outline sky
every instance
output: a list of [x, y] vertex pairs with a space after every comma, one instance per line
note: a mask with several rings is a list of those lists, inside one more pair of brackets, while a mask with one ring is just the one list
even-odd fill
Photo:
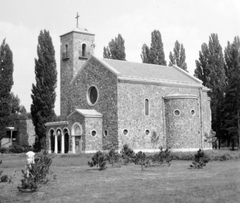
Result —
[[223, 50], [226, 46], [228, 41], [232, 42], [235, 36], [240, 36], [240, 0], [133, 0], [0, 0], [0, 44], [6, 37], [6, 41], [9, 45], [13, 53], [14, 71], [13, 75], [14, 83], [12, 90], [20, 99], [22, 104], [30, 113], [32, 84], [35, 84], [34, 61], [37, 56], [37, 42], [40, 31], [45, 29], [50, 32], [55, 50], [55, 56], [57, 64], [58, 80], [56, 91], [57, 95], [55, 106], [55, 111], [58, 116], [60, 112], [60, 40], [59, 36], [73, 30], [76, 26], [76, 19], [77, 11], [80, 16], [79, 21], [79, 27], [85, 28], [90, 32], [95, 34], [95, 56], [103, 58], [103, 47], [108, 45], [109, 41], [121, 34], [125, 41], [125, 49], [127, 61], [138, 62], [142, 62], [140, 57], [142, 46], [145, 42], [150, 47], [151, 39], [151, 32], [154, 30], [159, 30], [161, 34], [164, 47], [165, 58], [169, 63], [169, 53], [173, 50], [176, 39], [183, 44], [186, 54], [186, 60], [189, 72], [192, 76], [196, 67], [195, 62], [199, 57], [199, 52], [203, 43], [208, 43], [209, 37], [212, 33], [217, 33]]

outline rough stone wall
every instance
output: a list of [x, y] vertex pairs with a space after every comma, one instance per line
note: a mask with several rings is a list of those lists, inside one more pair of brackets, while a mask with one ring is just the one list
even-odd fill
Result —
[[[170, 94], [193, 94], [199, 96], [199, 89], [195, 88], [171, 87], [162, 86], [147, 84], [149, 85], [136, 83], [119, 82], [118, 87], [118, 124], [119, 146], [120, 150], [124, 144], [127, 144], [134, 149], [156, 149], [160, 146], [166, 147], [166, 143], [165, 114], [164, 101], [163, 96]], [[145, 112], [144, 103], [145, 99], [149, 99], [150, 109], [150, 115], [145, 117]], [[128, 129], [128, 134], [126, 135], [123, 134], [124, 129]], [[149, 135], [146, 135], [146, 130], [150, 131]]]
[[[167, 141], [167, 146], [173, 149], [186, 148], [201, 148], [201, 127], [200, 123], [199, 104], [199, 99], [192, 99], [186, 98], [182, 99], [166, 99], [165, 102], [166, 127]], [[180, 114], [175, 116], [174, 112], [175, 110], [179, 110]]]
[[[70, 96], [69, 91], [69, 83], [91, 54], [93, 54], [94, 48], [93, 44], [94, 42], [94, 35], [90, 35], [76, 32], [71, 32], [67, 34], [62, 36], [61, 35], [61, 40], [60, 57], [61, 55], [60, 64], [60, 78], [61, 82], [60, 84], [61, 94], [60, 98], [61, 102], [61, 115], [64, 116], [68, 116], [71, 112], [71, 101], [69, 100]], [[87, 53], [86, 57], [81, 57], [82, 55], [81, 51], [82, 49], [82, 43], [86, 44]], [[68, 46], [67, 53], [68, 53], [66, 58], [66, 45]]]
[[[95, 151], [102, 150], [102, 118], [86, 118], [85, 121], [85, 151]], [[92, 133], [94, 130], [96, 133], [95, 137], [94, 135], [93, 137]]]
[[[72, 85], [71, 94], [72, 107], [72, 111], [77, 108], [82, 109], [94, 109], [99, 112], [103, 114], [103, 120], [102, 135], [105, 130], [107, 131], [107, 135], [103, 137], [102, 141], [103, 149], [109, 149], [114, 145], [117, 149], [118, 143], [118, 137], [117, 139], [118, 131], [117, 106], [117, 76], [107, 69], [101, 64], [92, 57], [87, 66], [82, 71], [78, 76]], [[87, 92], [90, 86], [95, 86], [98, 91], [98, 99], [95, 105], [90, 105], [87, 100]]]
[[[203, 98], [203, 111], [202, 109], [203, 113], [203, 134], [204, 136], [205, 132], [209, 134], [209, 133], [212, 128], [211, 123], [212, 119], [211, 116], [210, 99], [207, 95], [207, 92], [203, 92], [202, 96]], [[203, 139], [203, 148], [212, 148], [212, 143], [205, 142]]]

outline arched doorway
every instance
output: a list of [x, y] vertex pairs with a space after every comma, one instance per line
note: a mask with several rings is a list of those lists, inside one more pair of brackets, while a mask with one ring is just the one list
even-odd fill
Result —
[[67, 129], [64, 129], [63, 133], [64, 135], [64, 147], [65, 145], [64, 149], [64, 153], [68, 153], [69, 149], [69, 134]]
[[72, 141], [73, 153], [81, 153], [82, 151], [82, 134], [83, 132], [82, 127], [80, 123], [74, 123], [71, 130], [72, 137]]
[[55, 150], [55, 138], [54, 131], [52, 128], [50, 131], [50, 148], [52, 154]]

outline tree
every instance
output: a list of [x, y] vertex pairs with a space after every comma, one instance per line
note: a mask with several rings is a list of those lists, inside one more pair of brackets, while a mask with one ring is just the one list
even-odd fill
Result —
[[224, 105], [224, 114], [225, 122], [224, 122], [227, 133], [227, 138], [228, 140], [232, 140], [232, 147], [234, 150], [235, 141], [237, 141], [239, 147], [240, 139], [240, 41], [239, 37], [235, 37], [233, 43], [228, 42], [226, 49], [225, 47], [224, 55], [226, 64], [225, 67], [226, 76], [227, 80], [227, 84], [225, 100]]
[[203, 81], [203, 85], [204, 85], [211, 89], [208, 93], [211, 99], [212, 123], [212, 127], [214, 131], [215, 131], [220, 143], [221, 138], [221, 134], [224, 129], [223, 124], [223, 105], [226, 83], [225, 77], [224, 60], [222, 50], [222, 48], [219, 42], [217, 34], [211, 34], [209, 38], [209, 42], [207, 46], [207, 44], [202, 44], [202, 50], [199, 54], [199, 60], [196, 60], [195, 76]]
[[154, 30], [151, 34], [151, 45], [150, 49], [146, 44], [143, 45], [142, 50], [141, 59], [142, 57], [142, 62], [145, 63], [155, 64], [162, 65], [166, 65], [165, 56], [163, 48], [162, 38], [159, 30]]
[[45, 143], [46, 131], [45, 123], [51, 121], [55, 114], [54, 109], [55, 104], [56, 94], [55, 90], [57, 81], [57, 74], [55, 58], [55, 52], [51, 37], [48, 31], [45, 30], [40, 32], [38, 39], [37, 51], [38, 59], [35, 59], [35, 74], [36, 84], [32, 84], [32, 92], [31, 96], [32, 100], [31, 109], [32, 120], [35, 127], [35, 131], [38, 138], [35, 147], [39, 150], [45, 147]]
[[120, 60], [126, 60], [125, 47], [124, 43], [125, 43], [124, 39], [122, 38], [121, 34], [118, 34], [118, 37], [116, 37], [109, 42], [108, 47], [104, 47], [103, 57], [106, 58], [108, 58]]
[[169, 55], [170, 63], [169, 61], [169, 66], [174, 65], [176, 65], [182, 69], [188, 72], [187, 69], [187, 63], [185, 62], [186, 58], [185, 49], [183, 46], [183, 44], [181, 44], [177, 41], [176, 40], [175, 45], [173, 50], [173, 54], [171, 51]]
[[11, 98], [11, 94], [10, 94], [13, 83], [13, 55], [11, 50], [8, 44], [6, 44], [5, 39], [4, 39], [0, 47], [0, 140], [4, 135], [5, 137], [6, 129], [5, 129], [9, 123], [9, 117], [11, 113], [11, 108], [10, 104]]

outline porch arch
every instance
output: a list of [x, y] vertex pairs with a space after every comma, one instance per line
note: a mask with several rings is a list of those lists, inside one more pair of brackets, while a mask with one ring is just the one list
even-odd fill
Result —
[[[82, 126], [79, 122], [75, 122], [72, 126], [71, 130], [72, 140], [72, 150], [75, 155], [76, 151], [76, 147], [80, 147], [81, 149], [82, 143], [81, 145], [82, 139], [81, 137], [83, 133], [83, 129]], [[76, 137], [77, 135], [77, 139]], [[76, 143], [77, 141], [77, 145]]]

